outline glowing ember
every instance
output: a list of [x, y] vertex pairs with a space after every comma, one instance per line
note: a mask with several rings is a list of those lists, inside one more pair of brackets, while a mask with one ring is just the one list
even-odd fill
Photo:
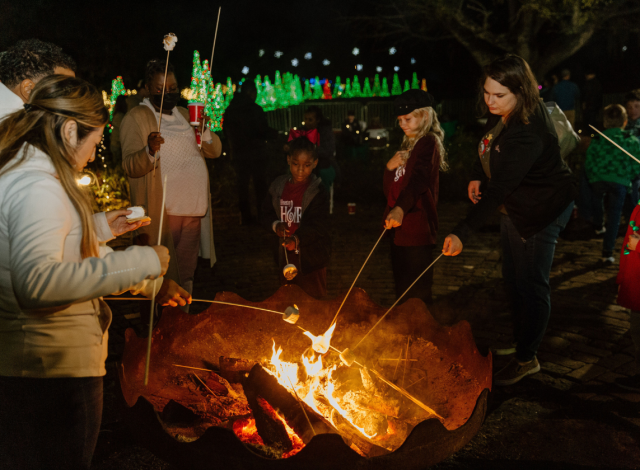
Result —
[[336, 323], [333, 323], [332, 325], [323, 335], [317, 336], [312, 335], [310, 332], [306, 331], [303, 334], [310, 338], [312, 341], [312, 346], [313, 350], [320, 354], [325, 354], [329, 350], [330, 346], [330, 342], [334, 329], [335, 331]]

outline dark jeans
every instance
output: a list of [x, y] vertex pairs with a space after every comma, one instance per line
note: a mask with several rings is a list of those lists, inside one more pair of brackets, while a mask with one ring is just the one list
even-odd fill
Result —
[[503, 277], [512, 306], [514, 334], [516, 342], [516, 359], [522, 362], [528, 362], [534, 358], [545, 332], [550, 315], [550, 290], [549, 279], [557, 238], [566, 225], [571, 215], [574, 203], [572, 201], [559, 217], [544, 229], [525, 241], [521, 237], [509, 217], [504, 214], [501, 219], [501, 242], [503, 250]]
[[631, 191], [627, 195], [624, 206], [623, 213], [627, 221], [629, 221], [632, 213], [636, 206], [639, 202], [640, 194], [640, 176], [638, 176], [632, 180]]
[[253, 220], [249, 195], [250, 178], [253, 178], [253, 185], [258, 213], [258, 219], [260, 216], [260, 211], [263, 199], [265, 198], [268, 190], [266, 179], [266, 159], [247, 160], [243, 159], [235, 162], [235, 168], [237, 179], [237, 186], [239, 205], [243, 223], [247, 223]]
[[[435, 245], [413, 246], [396, 246], [392, 239], [391, 244], [391, 259], [396, 291], [396, 298], [399, 298], [433, 261], [433, 249]], [[432, 302], [433, 268], [420, 278], [420, 279], [403, 298], [403, 302], [410, 298], [418, 298], [424, 301], [429, 306]]]
[[0, 376], [0, 463], [2, 470], [55, 470], [59, 469], [78, 470], [89, 470], [101, 423], [103, 400], [103, 377], [67, 378], [46, 378], [48, 379]]
[[593, 211], [594, 215], [593, 222], [596, 228], [602, 227], [603, 221], [603, 211], [605, 194], [607, 197], [606, 213], [607, 217], [603, 242], [603, 249], [602, 253], [604, 257], [611, 257], [613, 253], [620, 223], [620, 219], [627, 192], [627, 187], [617, 183], [600, 181], [591, 184], [593, 195]]

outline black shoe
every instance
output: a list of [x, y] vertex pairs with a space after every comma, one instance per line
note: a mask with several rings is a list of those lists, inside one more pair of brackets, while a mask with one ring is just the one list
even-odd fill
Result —
[[640, 393], [640, 373], [630, 377], [621, 377], [615, 379], [615, 384], [623, 389]]

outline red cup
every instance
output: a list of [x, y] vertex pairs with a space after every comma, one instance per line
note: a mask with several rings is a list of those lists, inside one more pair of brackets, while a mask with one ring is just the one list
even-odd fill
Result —
[[351, 215], [355, 215], [356, 211], [356, 203], [348, 203], [348, 214]]
[[188, 103], [188, 106], [190, 118], [190, 124], [193, 126], [200, 126], [204, 110], [204, 103], [195, 102], [193, 103]]

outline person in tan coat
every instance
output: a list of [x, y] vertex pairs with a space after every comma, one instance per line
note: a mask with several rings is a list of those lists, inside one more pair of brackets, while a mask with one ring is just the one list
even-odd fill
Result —
[[168, 67], [162, 113], [161, 129], [158, 133], [158, 125], [166, 62], [153, 60], [147, 64], [146, 85], [149, 95], [141, 104], [129, 110], [121, 124], [121, 139], [124, 171], [129, 178], [132, 204], [145, 207], [151, 220], [151, 225], [140, 228], [134, 240], [135, 245], [155, 245], [157, 241], [163, 192], [162, 187], [164, 176], [168, 174], [165, 214], [162, 230], [162, 243], [169, 248], [171, 260], [166, 276], [174, 280], [191, 293], [198, 255], [210, 259], [211, 267], [216, 261], [211, 216], [211, 202], [208, 173], [204, 158], [218, 158], [221, 153], [221, 143], [219, 137], [207, 129], [202, 136], [202, 146], [198, 147], [194, 130], [190, 125], [188, 112], [185, 108], [177, 106], [180, 95], [177, 81], [171, 63]]

